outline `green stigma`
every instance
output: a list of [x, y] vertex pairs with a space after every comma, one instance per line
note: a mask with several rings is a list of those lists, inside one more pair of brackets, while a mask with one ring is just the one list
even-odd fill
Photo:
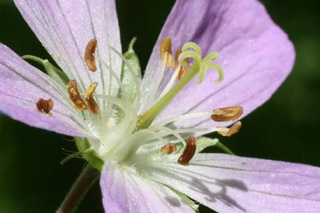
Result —
[[187, 85], [194, 76], [198, 74], [196, 81], [197, 83], [201, 83], [204, 79], [209, 68], [218, 71], [219, 78], [214, 82], [219, 83], [223, 80], [223, 72], [222, 68], [218, 65], [212, 62], [214, 60], [218, 57], [218, 53], [214, 52], [210, 54], [203, 58], [202, 57], [202, 51], [200, 47], [196, 43], [192, 42], [188, 42], [182, 47], [182, 51], [178, 58], [179, 64], [185, 66], [189, 66], [186, 59], [192, 59], [193, 61], [192, 65], [183, 77], [163, 96], [148, 110], [146, 112], [139, 116], [137, 125], [136, 130], [148, 128], [152, 122], [161, 111], [175, 96], [183, 88]]

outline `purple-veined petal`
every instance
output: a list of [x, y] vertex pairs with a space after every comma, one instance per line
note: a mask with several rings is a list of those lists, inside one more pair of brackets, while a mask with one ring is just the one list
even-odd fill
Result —
[[[202, 48], [203, 56], [214, 51], [218, 52], [220, 57], [214, 62], [218, 64], [224, 69], [224, 79], [219, 85], [214, 82], [219, 76], [212, 70], [208, 70], [205, 80], [200, 84], [196, 84], [194, 79], [179, 93], [159, 115], [158, 120], [188, 112], [204, 112], [211, 111], [216, 108], [239, 105], [243, 106], [244, 110], [243, 117], [265, 102], [281, 84], [290, 72], [294, 63], [295, 54], [292, 43], [288, 40], [287, 36], [270, 18], [262, 4], [255, 0], [240, 1], [236, 0], [178, 0], [171, 12], [162, 30], [149, 62], [143, 82], [143, 87], [142, 91], [146, 91], [143, 97], [147, 97], [148, 91], [152, 89], [155, 79], [159, 78], [159, 71], [162, 65], [159, 54], [159, 42], [165, 37], [172, 37], [172, 54], [186, 42], [191, 41], [196, 42]], [[212, 121], [207, 118], [184, 120], [175, 124], [181, 127], [193, 126], [201, 121], [198, 126], [203, 127], [213, 126]], [[171, 77], [172, 73], [166, 72], [164, 83]]]
[[69, 79], [73, 79], [77, 80], [80, 91], [84, 92], [92, 82], [98, 82], [99, 85], [95, 91], [101, 94], [115, 93], [117, 87], [114, 81], [109, 83], [109, 72], [96, 58], [97, 71], [93, 73], [87, 69], [84, 59], [84, 54], [86, 46], [91, 39], [97, 39], [98, 43], [96, 54], [110, 66], [116, 73], [120, 74], [121, 70], [121, 59], [113, 52], [109, 49], [108, 45], [113, 47], [121, 53], [121, 47], [117, 15], [114, 0], [42, 0], [15, 0], [15, 3], [22, 15], [38, 38], [63, 71], [68, 75]]
[[168, 163], [159, 162], [155, 163], [150, 178], [173, 187], [197, 201], [219, 212], [319, 212], [320, 206], [320, 168], [299, 164], [265, 160], [245, 158], [222, 154], [197, 154], [191, 161], [189, 166], [183, 166], [174, 162]]
[[136, 173], [118, 165], [114, 165], [108, 161], [106, 161], [103, 168], [100, 181], [101, 191], [102, 191], [104, 208], [106, 212], [115, 213], [119, 213], [142, 212], [146, 213], [151, 212], [157, 213], [168, 212], [179, 212], [183, 213], [188, 212], [193, 212], [193, 210], [187, 205], [172, 191], [167, 187], [152, 181], [140, 177]]
[[[90, 137], [85, 129], [85, 125], [78, 115], [72, 108], [71, 104], [68, 100], [68, 96], [66, 88], [62, 88], [57, 84], [48, 76], [30, 65], [22, 59], [6, 46], [0, 44], [0, 111], [8, 115], [14, 119], [35, 127], [42, 128], [50, 131], [54, 131], [63, 134], [73, 136]], [[51, 112], [51, 115], [44, 114], [38, 111], [37, 112], [36, 104], [40, 98], [53, 100], [54, 106]]]

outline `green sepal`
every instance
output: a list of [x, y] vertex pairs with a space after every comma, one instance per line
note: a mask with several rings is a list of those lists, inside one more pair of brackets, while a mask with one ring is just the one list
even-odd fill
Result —
[[234, 155], [234, 154], [229, 148], [224, 145], [217, 139], [213, 139], [205, 137], [199, 137], [196, 139], [197, 143], [197, 147], [196, 151], [197, 153], [202, 151], [206, 148], [211, 146], [215, 146], [225, 152], [229, 154]]
[[199, 205], [195, 204], [196, 203], [192, 201], [192, 200], [182, 193], [173, 188], [169, 186], [166, 187], [168, 187], [173, 191], [188, 205], [197, 213], [199, 213]]
[[219, 143], [220, 143], [218, 139], [213, 139], [205, 137], [199, 137], [197, 138], [196, 139], [197, 146], [196, 149], [196, 153], [198, 153], [202, 151], [206, 148], [208, 147], [215, 146]]
[[[129, 66], [126, 65], [126, 63], [123, 63], [121, 75], [121, 81], [129, 96], [129, 99], [130, 103], [133, 103], [136, 97], [136, 87], [135, 82], [132, 75], [129, 70]], [[138, 57], [133, 49], [133, 46], [136, 40], [135, 36], [131, 41], [129, 45], [127, 52], [123, 54], [125, 58], [131, 66], [134, 73], [139, 80], [141, 80], [141, 72], [140, 63]]]
[[[128, 95], [129, 101], [131, 103], [133, 103], [135, 99], [137, 94], [136, 91], [137, 90], [135, 82], [133, 77], [129, 69], [130, 69], [128, 65], [124, 62], [123, 61], [121, 76], [121, 82]], [[136, 40], [135, 36], [131, 41], [128, 48], [127, 52], [124, 53], [124, 57], [131, 66], [133, 72], [139, 80], [140, 82], [141, 78], [141, 71], [139, 59], [134, 50], [133, 51], [133, 46]], [[121, 121], [124, 116], [124, 112], [117, 107], [115, 107], [116, 113], [117, 111], [118, 121]], [[118, 97], [121, 98], [122, 96], [122, 92], [123, 91], [119, 90]]]
[[90, 148], [90, 144], [87, 138], [74, 137], [75, 142], [77, 147], [79, 151], [83, 153], [82, 156], [85, 159], [90, 163], [92, 167], [97, 169], [97, 170], [101, 171], [104, 163], [104, 161], [100, 158], [98, 156], [94, 151], [88, 152], [88, 151]]
[[43, 66], [47, 74], [53, 79], [60, 85], [64, 87], [68, 84], [69, 80], [69, 79], [66, 74], [59, 69], [48, 61], [47, 59], [42, 59], [38, 57], [30, 55], [25, 55], [21, 57], [26, 60], [31, 60], [38, 63]]
[[231, 150], [220, 142], [219, 141], [216, 145], [216, 147], [217, 147], [223, 151], [231, 155], [235, 155]]

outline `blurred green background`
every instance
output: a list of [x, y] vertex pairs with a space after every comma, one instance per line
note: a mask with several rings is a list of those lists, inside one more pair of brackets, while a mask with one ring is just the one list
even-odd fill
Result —
[[[320, 2], [315, 0], [303, 1], [285, 1], [269, 0], [263, 2], [273, 18], [289, 35], [295, 46], [297, 53], [296, 63], [292, 74], [275, 94], [271, 100], [243, 120], [244, 125], [240, 132], [229, 139], [221, 138], [237, 155], [302, 163], [320, 166], [319, 150], [320, 146], [319, 135], [320, 119], [320, 29], [319, 25], [320, 15]], [[75, 159], [62, 166], [59, 163], [66, 155], [62, 148], [75, 151], [71, 138], [59, 135], [43, 130], [33, 128], [0, 115], [0, 212], [8, 213], [25, 212], [54, 212], [60, 203], [83, 166], [83, 160]], [[126, 47], [133, 36], [137, 36], [136, 51], [140, 57], [141, 63], [145, 67], [154, 43], [163, 24], [174, 2], [173, 0], [152, 1], [148, 0], [133, 1], [129, 0], [118, 0], [118, 11], [122, 36], [123, 46]], [[49, 57], [20, 15], [11, 0], [0, 0], [0, 42], [6, 44], [20, 55], [31, 54], [45, 58]], [[78, 212], [102, 212], [101, 195], [97, 183], [81, 204]]]

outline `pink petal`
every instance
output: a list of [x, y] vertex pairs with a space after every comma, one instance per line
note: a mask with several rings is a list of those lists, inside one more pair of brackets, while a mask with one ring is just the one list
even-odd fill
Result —
[[166, 164], [162, 163], [154, 164], [157, 169], [151, 177], [161, 183], [166, 184], [178, 190], [201, 203], [219, 212], [318, 212], [320, 208], [320, 168], [300, 164], [245, 158], [221, 154], [198, 154], [192, 160], [189, 166], [182, 166], [176, 163], [170, 163]]
[[188, 212], [192, 212], [194, 211], [179, 198], [175, 193], [165, 186], [162, 185], [155, 182], [144, 179], [135, 173], [118, 165], [112, 165], [108, 160], [104, 165], [101, 176], [100, 182], [103, 198], [103, 204], [106, 212], [114, 213], [127, 212], [179, 212], [183, 213]]
[[68, 75], [69, 79], [73, 79], [77, 80], [80, 90], [84, 91], [93, 82], [98, 82], [97, 93], [109, 93], [109, 85], [113, 93], [115, 84], [109, 84], [109, 71], [96, 60], [98, 70], [94, 73], [88, 70], [84, 61], [84, 54], [86, 46], [91, 39], [97, 39], [98, 43], [96, 54], [113, 68], [114, 71], [120, 74], [121, 68], [121, 59], [113, 52], [109, 49], [108, 44], [121, 52], [121, 47], [117, 15], [114, 0], [92, 0], [88, 1], [84, 0], [59, 0], [55, 1], [47, 0], [15, 0], [15, 3], [22, 15], [46, 49], [64, 72]]
[[[146, 96], [158, 76], [161, 65], [159, 53], [159, 42], [165, 37], [171, 37], [173, 53], [186, 42], [193, 41], [200, 45], [203, 51], [203, 56], [216, 50], [219, 54], [219, 58], [215, 61], [224, 69], [225, 77], [221, 84], [216, 84], [217, 75], [215, 71], [209, 70], [205, 79], [199, 86], [194, 80], [175, 97], [161, 113], [158, 120], [187, 112], [202, 112], [211, 111], [216, 108], [238, 105], [243, 106], [245, 116], [269, 99], [291, 71], [295, 56], [293, 46], [286, 35], [270, 18], [262, 4], [255, 0], [240, 1], [236, 0], [178, 0], [171, 12], [162, 30], [149, 62], [143, 82], [143, 91], [148, 91], [142, 96]], [[181, 127], [192, 126], [202, 121], [198, 127], [206, 127], [214, 125], [210, 119], [192, 119], [175, 124]], [[165, 84], [172, 73], [166, 72]]]
[[[85, 130], [85, 125], [72, 108], [68, 98], [66, 89], [59, 86], [48, 76], [44, 74], [24, 61], [7, 47], [1, 44], [0, 45], [0, 111], [15, 119], [32, 126], [52, 131], [71, 136], [90, 137]], [[53, 100], [54, 106], [51, 112], [52, 116], [37, 111], [36, 104], [40, 98]]]

